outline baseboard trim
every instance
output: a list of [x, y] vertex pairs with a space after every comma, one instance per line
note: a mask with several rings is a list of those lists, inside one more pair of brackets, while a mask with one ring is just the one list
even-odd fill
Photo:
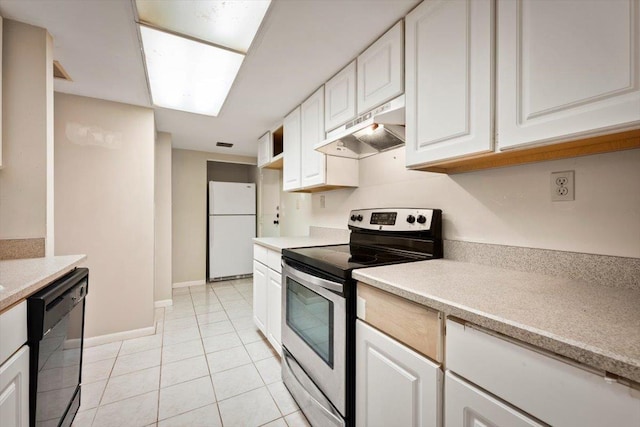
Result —
[[200, 280], [192, 281], [173, 283], [172, 286], [174, 288], [179, 288], [193, 286], [201, 285], [205, 285], [206, 283], [204, 279]]
[[171, 299], [166, 299], [164, 300], [154, 301], [155, 308], [159, 308], [172, 306], [173, 304], [173, 300]]
[[125, 331], [109, 334], [92, 337], [84, 339], [84, 347], [91, 347], [108, 343], [130, 339], [151, 335], [155, 334], [156, 328], [155, 326], [152, 326], [143, 328]]

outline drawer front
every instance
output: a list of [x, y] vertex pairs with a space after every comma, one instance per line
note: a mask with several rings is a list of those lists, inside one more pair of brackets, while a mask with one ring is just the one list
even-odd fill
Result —
[[441, 313], [405, 299], [362, 283], [358, 281], [358, 317], [369, 324], [386, 333], [395, 339], [437, 362], [443, 362], [443, 319]]
[[267, 264], [269, 268], [279, 273], [281, 273], [281, 253], [276, 251], [270, 250], [268, 250], [267, 255]]
[[7, 360], [11, 355], [27, 342], [27, 304], [25, 299], [23, 301], [4, 312], [0, 316], [0, 364]]
[[445, 375], [445, 427], [474, 426], [499, 426], [522, 427], [543, 427], [543, 425], [505, 403], [486, 393], [453, 374], [448, 370]]
[[640, 392], [619, 383], [607, 380], [602, 376], [565, 362], [524, 345], [448, 319], [446, 325], [446, 365], [448, 369], [533, 416], [551, 425], [574, 426], [591, 426], [610, 425], [636, 427], [640, 424]]
[[268, 259], [268, 254], [269, 250], [265, 247], [257, 244], [254, 244], [254, 260], [258, 261], [265, 265], [267, 265]]

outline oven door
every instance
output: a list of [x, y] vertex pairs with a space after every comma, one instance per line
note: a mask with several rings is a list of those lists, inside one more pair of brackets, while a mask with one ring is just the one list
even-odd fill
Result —
[[282, 344], [306, 374], [324, 394], [344, 417], [346, 402], [346, 304], [343, 284], [323, 279], [298, 270], [284, 261], [282, 280], [283, 287], [282, 298]]

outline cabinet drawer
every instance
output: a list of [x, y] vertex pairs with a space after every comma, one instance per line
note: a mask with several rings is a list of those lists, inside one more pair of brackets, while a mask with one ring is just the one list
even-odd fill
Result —
[[11, 355], [27, 342], [27, 306], [26, 299], [1, 314], [0, 315], [0, 364], [7, 360]]
[[499, 426], [522, 427], [543, 427], [543, 425], [512, 407], [468, 383], [447, 370], [445, 377], [445, 427], [472, 426]]
[[359, 318], [415, 350], [438, 362], [443, 361], [443, 338], [442, 334], [443, 320], [441, 313], [405, 299], [359, 282], [358, 283], [358, 291], [357, 313]]
[[268, 250], [267, 257], [267, 264], [269, 268], [279, 273], [281, 273], [281, 253], [276, 251], [270, 250]]
[[477, 327], [447, 320], [446, 327], [446, 368], [548, 424], [567, 426], [591, 426], [610, 425], [636, 427], [640, 424], [640, 392], [622, 384], [606, 379], [601, 375], [569, 363], [527, 345], [486, 332]]
[[261, 263], [266, 265], [268, 262], [268, 254], [269, 250], [265, 247], [257, 244], [254, 244], [254, 260], [261, 262]]

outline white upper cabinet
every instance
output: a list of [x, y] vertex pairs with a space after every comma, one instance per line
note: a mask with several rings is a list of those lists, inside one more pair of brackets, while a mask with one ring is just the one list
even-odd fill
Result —
[[314, 145], [323, 140], [325, 135], [324, 128], [324, 87], [321, 87], [297, 108], [284, 119], [284, 156], [283, 191], [303, 191], [307, 192], [320, 191], [343, 187], [358, 187], [358, 163], [356, 159], [352, 159], [329, 156], [314, 150]]
[[324, 130], [324, 87], [321, 87], [305, 101], [301, 104], [301, 179], [302, 187], [308, 187], [323, 184], [325, 181], [325, 175], [326, 171], [324, 154], [314, 150], [314, 145], [323, 140], [325, 135]]
[[257, 166], [262, 167], [270, 162], [271, 158], [271, 132], [267, 132], [262, 136], [258, 139], [258, 143]]
[[640, 123], [640, 3], [636, 0], [618, 0], [578, 1], [498, 0], [498, 145], [502, 149], [537, 143], [546, 143], [638, 127]]
[[325, 84], [325, 131], [328, 132], [349, 121], [356, 117], [356, 61], [353, 61]]
[[301, 185], [301, 109], [298, 107], [284, 118], [283, 126], [284, 130], [283, 145], [284, 149], [283, 182], [283, 188], [285, 191], [299, 189]]
[[459, 0], [455, 1], [433, 0], [423, 2], [406, 17], [406, 166], [416, 166], [427, 162], [473, 154], [493, 151], [493, 92], [494, 34], [493, 28], [494, 0]]
[[403, 22], [401, 20], [395, 25], [357, 58], [357, 108], [358, 114], [362, 114], [404, 92], [404, 61], [403, 38]]

